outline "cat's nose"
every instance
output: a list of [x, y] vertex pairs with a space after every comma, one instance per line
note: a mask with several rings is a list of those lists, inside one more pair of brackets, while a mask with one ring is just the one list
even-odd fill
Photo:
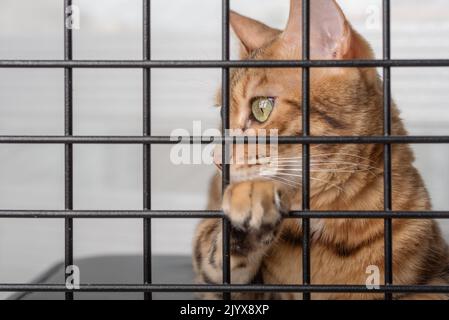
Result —
[[214, 163], [220, 171], [221, 169], [222, 171], [222, 146], [220, 145], [216, 145], [213, 151], [213, 159]]

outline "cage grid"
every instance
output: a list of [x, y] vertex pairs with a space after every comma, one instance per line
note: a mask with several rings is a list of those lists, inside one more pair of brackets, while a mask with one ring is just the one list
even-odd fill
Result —
[[[64, 116], [64, 132], [65, 136], [73, 136], [73, 69], [69, 68], [64, 68], [64, 101], [65, 105]], [[64, 194], [65, 200], [65, 210], [73, 210], [73, 145], [68, 143], [64, 145], [65, 150], [64, 154], [65, 178], [65, 190]], [[73, 218], [65, 218], [65, 266], [64, 270], [67, 270], [67, 267], [73, 265]], [[71, 61], [73, 58], [73, 42], [72, 31], [67, 25], [64, 29], [64, 61]], [[68, 9], [72, 4], [72, 0], [64, 0], [64, 7], [65, 15], [68, 14]], [[66, 300], [73, 300], [75, 293], [67, 291], [65, 295]], [[66, 23], [66, 17], [63, 22]], [[66, 274], [66, 280], [69, 275]]]
[[[144, 218], [143, 225], [143, 257], [144, 283], [149, 285], [152, 281], [152, 274], [151, 270], [152, 260], [151, 229], [151, 218]], [[143, 136], [151, 136], [151, 70], [147, 68], [143, 70], [143, 113]], [[151, 145], [145, 144], [143, 146], [143, 210], [151, 210]], [[151, 5], [150, 0], [144, 0], [142, 4], [143, 34], [143, 59], [147, 61], [151, 60]], [[152, 300], [152, 292], [144, 292], [144, 300]]]
[[[383, 60], [362, 60], [326, 61], [310, 60], [310, 0], [302, 0], [302, 31], [303, 59], [290, 61], [230, 61], [230, 40], [229, 22], [230, 0], [222, 0], [222, 60], [177, 61], [172, 60], [156, 61], [151, 59], [151, 0], [142, 0], [143, 34], [143, 60], [73, 60], [72, 30], [64, 26], [64, 60], [0, 60], [0, 68], [64, 68], [64, 89], [65, 103], [63, 136], [20, 136], [6, 135], [0, 136], [0, 144], [62, 144], [65, 148], [65, 210], [0, 210], [0, 219], [16, 218], [65, 219], [65, 267], [73, 265], [73, 219], [106, 218], [116, 219], [129, 218], [143, 219], [143, 284], [81, 284], [79, 289], [68, 289], [65, 284], [0, 284], [0, 292], [64, 292], [66, 300], [73, 300], [75, 292], [141, 292], [146, 300], [152, 299], [152, 292], [222, 292], [225, 299], [230, 299], [233, 292], [301, 292], [304, 300], [310, 299], [311, 293], [327, 292], [344, 293], [384, 293], [387, 300], [393, 299], [392, 293], [449, 293], [449, 286], [411, 285], [393, 285], [392, 219], [449, 219], [449, 211], [423, 211], [401, 212], [392, 210], [392, 187], [391, 144], [428, 143], [449, 144], [449, 136], [393, 136], [391, 128], [391, 67], [449, 67], [449, 59], [391, 60], [390, 0], [382, 0], [383, 28]], [[257, 137], [247, 137], [235, 140], [224, 132], [220, 137], [186, 137], [175, 139], [165, 136], [151, 136], [151, 68], [218, 68], [222, 70], [222, 129], [229, 129], [230, 68], [302, 68], [303, 111], [302, 109], [303, 136], [279, 137], [278, 143], [303, 145], [302, 211], [290, 212], [288, 219], [302, 219], [303, 231], [302, 277], [303, 283], [299, 285], [231, 285], [230, 252], [230, 223], [222, 211], [157, 211], [151, 209], [151, 145], [184, 143], [193, 144], [218, 143], [222, 145], [223, 165], [222, 185], [224, 190], [230, 181], [230, 145], [237, 143], [257, 143]], [[325, 67], [376, 67], [383, 68], [384, 131], [382, 136], [357, 136], [319, 137], [310, 135], [310, 68]], [[310, 222], [312, 218], [330, 219], [335, 218], [374, 219], [384, 219], [385, 266], [384, 283], [379, 289], [371, 290], [362, 285], [332, 285], [311, 283], [310, 268]], [[345, 211], [331, 212], [310, 210], [310, 144], [365, 144], [384, 144], [384, 211]], [[143, 136], [73, 136], [73, 68], [135, 68], [143, 70]], [[152, 280], [151, 223], [152, 218], [164, 219], [189, 218], [220, 218], [223, 222], [223, 285], [154, 284]], [[111, 210], [103, 211], [73, 210], [73, 144], [135, 144], [143, 146], [143, 210]], [[64, 22], [70, 16], [66, 9], [72, 5], [72, 0], [64, 0]]]

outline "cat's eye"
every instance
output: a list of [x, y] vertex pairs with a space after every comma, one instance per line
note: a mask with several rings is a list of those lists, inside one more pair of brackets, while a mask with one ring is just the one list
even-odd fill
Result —
[[275, 102], [275, 99], [271, 97], [258, 97], [254, 99], [253, 99], [251, 103], [252, 113], [255, 119], [260, 122], [262, 123], [267, 121], [269, 117], [273, 110]]

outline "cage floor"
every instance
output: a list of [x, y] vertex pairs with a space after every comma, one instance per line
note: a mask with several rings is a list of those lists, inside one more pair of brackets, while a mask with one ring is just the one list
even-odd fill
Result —
[[[110, 284], [139, 284], [143, 282], [142, 273], [142, 257], [129, 255], [131, 256], [108, 256], [79, 259], [75, 261], [80, 270], [81, 283]], [[153, 256], [153, 282], [159, 284], [193, 284], [193, 273], [191, 263], [191, 258], [187, 256]], [[113, 300], [142, 299], [143, 293], [75, 293], [75, 299], [90, 300]], [[60, 283], [64, 283], [64, 264], [58, 264], [41, 275], [33, 283], [51, 284]], [[64, 293], [39, 293], [18, 293], [13, 295], [10, 299], [17, 300], [60, 300], [64, 299]], [[194, 299], [194, 294], [190, 293], [153, 293], [153, 299], [161, 300]]]

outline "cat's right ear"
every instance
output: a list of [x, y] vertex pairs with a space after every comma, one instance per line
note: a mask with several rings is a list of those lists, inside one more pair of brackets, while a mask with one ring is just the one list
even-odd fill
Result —
[[281, 33], [281, 31], [277, 29], [272, 28], [262, 23], [250, 18], [241, 15], [233, 11], [230, 11], [230, 23], [236, 35], [239, 39], [241, 43], [241, 49], [240, 54], [242, 59], [246, 58], [253, 51], [262, 47]]

